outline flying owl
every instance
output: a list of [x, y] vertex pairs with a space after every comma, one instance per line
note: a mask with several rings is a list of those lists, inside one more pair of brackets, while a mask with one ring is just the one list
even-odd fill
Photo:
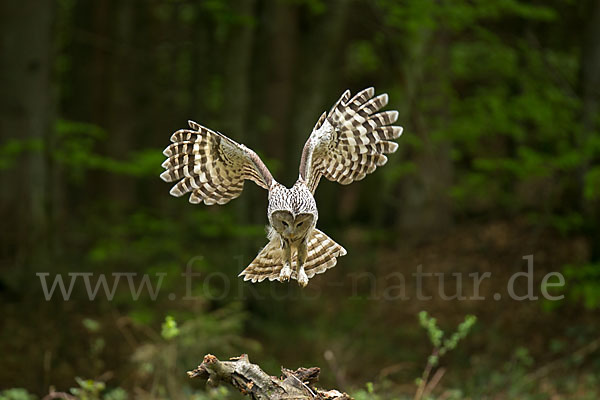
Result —
[[163, 152], [168, 159], [161, 165], [167, 170], [160, 177], [167, 182], [179, 181], [172, 187], [170, 194], [177, 197], [190, 193], [189, 202], [196, 204], [225, 204], [242, 193], [244, 181], [249, 179], [268, 191], [268, 243], [247, 268], [240, 273], [244, 280], [259, 282], [265, 279], [284, 281], [296, 279], [301, 287], [307, 286], [309, 278], [335, 266], [339, 257], [347, 254], [345, 249], [317, 228], [318, 210], [313, 196], [321, 177], [344, 184], [360, 180], [388, 161], [384, 154], [396, 152], [398, 145], [392, 141], [402, 134], [402, 127], [392, 125], [398, 118], [398, 111], [378, 111], [388, 103], [387, 93], [374, 97], [374, 88], [368, 88], [351, 97], [350, 91], [345, 91], [329, 112], [321, 115], [303, 149], [297, 182], [289, 189], [275, 180], [266, 166], [254, 151], [219, 133], [189, 120], [190, 129], [177, 130], [171, 137], [171, 144]]

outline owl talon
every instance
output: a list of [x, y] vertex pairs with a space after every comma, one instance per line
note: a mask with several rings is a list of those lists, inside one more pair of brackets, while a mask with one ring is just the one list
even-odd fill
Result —
[[298, 284], [302, 287], [306, 287], [308, 283], [308, 279], [309, 280], [307, 275], [305, 272], [304, 268], [301, 268], [298, 274]]
[[281, 282], [286, 282], [290, 280], [291, 274], [291, 269], [289, 265], [284, 265], [280, 272], [280, 274], [279, 278]]

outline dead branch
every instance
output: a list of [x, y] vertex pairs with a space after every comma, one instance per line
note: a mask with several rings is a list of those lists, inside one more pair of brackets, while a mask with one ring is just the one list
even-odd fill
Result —
[[233, 358], [228, 361], [220, 361], [213, 355], [208, 354], [197, 368], [187, 373], [190, 378], [202, 378], [207, 379], [207, 383], [212, 386], [216, 386], [220, 384], [230, 384], [244, 394], [255, 400], [305, 400], [353, 400], [347, 394], [336, 390], [325, 390], [317, 388], [313, 385], [318, 379], [320, 371], [319, 367], [305, 368], [300, 368], [294, 371], [282, 367], [282, 376], [278, 378], [267, 374], [258, 365], [250, 363], [247, 355], [243, 354], [239, 357]]

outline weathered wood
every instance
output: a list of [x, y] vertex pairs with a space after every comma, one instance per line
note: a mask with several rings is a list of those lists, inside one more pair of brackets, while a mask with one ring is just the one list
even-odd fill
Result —
[[250, 363], [246, 354], [233, 358], [228, 361], [220, 361], [213, 355], [208, 354], [197, 368], [187, 373], [190, 378], [205, 378], [210, 386], [216, 386], [220, 384], [230, 384], [244, 394], [256, 400], [311, 399], [326, 400], [351, 400], [350, 396], [337, 390], [323, 390], [313, 386], [318, 379], [320, 369], [316, 367], [308, 368], [300, 368], [294, 371], [282, 367], [282, 376], [278, 378], [265, 373], [258, 365]]

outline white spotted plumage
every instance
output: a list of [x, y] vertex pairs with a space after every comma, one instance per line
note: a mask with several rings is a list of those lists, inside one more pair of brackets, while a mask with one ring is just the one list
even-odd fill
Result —
[[345, 249], [316, 228], [318, 210], [313, 196], [321, 177], [344, 184], [360, 180], [388, 161], [384, 154], [396, 152], [398, 145], [392, 141], [402, 134], [402, 127], [392, 125], [398, 118], [397, 111], [377, 112], [388, 103], [387, 93], [374, 97], [374, 88], [368, 88], [351, 97], [347, 90], [334, 105], [330, 111], [321, 115], [303, 149], [298, 181], [289, 189], [275, 181], [267, 168], [255, 152], [223, 135], [190, 121], [190, 128], [177, 131], [171, 137], [172, 144], [165, 149], [164, 154], [168, 157], [162, 166], [167, 170], [160, 175], [166, 182], [177, 182], [169, 193], [178, 197], [190, 192], [189, 202], [193, 203], [224, 204], [241, 195], [245, 179], [249, 179], [269, 191], [268, 218], [269, 222], [268, 243], [251, 263], [240, 275], [251, 281], [296, 279], [302, 287], [307, 285], [308, 279], [336, 265], [337, 258], [346, 254]]

